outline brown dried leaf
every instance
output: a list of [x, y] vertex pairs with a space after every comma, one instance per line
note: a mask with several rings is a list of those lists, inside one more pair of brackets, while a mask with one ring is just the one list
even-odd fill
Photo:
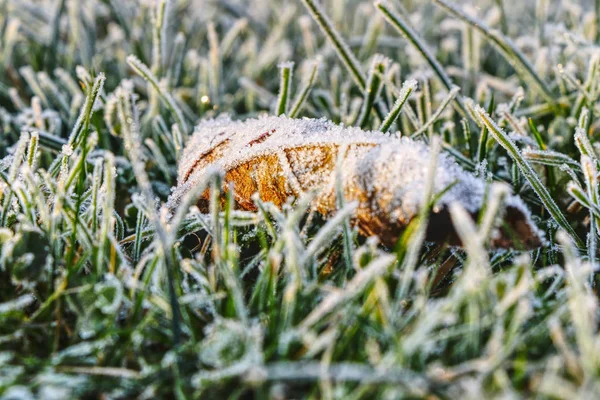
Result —
[[[291, 196], [297, 197], [310, 190], [317, 193], [313, 207], [326, 217], [336, 211], [335, 186], [335, 167], [338, 157], [343, 157], [342, 185], [346, 201], [359, 201], [353, 222], [365, 236], [377, 235], [384, 244], [391, 246], [418, 212], [422, 199], [430, 156], [428, 146], [405, 138], [398, 139], [376, 132], [366, 132], [356, 128], [344, 128], [323, 120], [305, 119], [299, 120], [282, 117], [266, 117], [242, 122], [233, 122], [227, 119], [211, 120], [200, 125], [186, 147], [178, 171], [178, 185], [169, 202], [170, 207], [175, 207], [179, 200], [200, 178], [209, 166], [217, 165], [225, 171], [225, 188], [233, 183], [235, 199], [238, 207], [245, 210], [256, 210], [251, 196], [257, 192], [263, 201], [271, 202], [280, 207]], [[439, 158], [433, 189], [438, 193], [455, 183], [440, 199], [433, 211], [427, 233], [427, 240], [460, 244], [446, 207], [453, 202], [460, 202], [472, 216], [477, 215], [483, 200], [484, 182], [461, 169], [452, 159], [443, 154]], [[531, 248], [540, 245], [541, 235], [530, 219], [526, 207], [517, 196], [509, 196], [506, 201], [505, 223], [493, 240], [492, 246]], [[206, 191], [198, 203], [202, 210], [209, 195]]]

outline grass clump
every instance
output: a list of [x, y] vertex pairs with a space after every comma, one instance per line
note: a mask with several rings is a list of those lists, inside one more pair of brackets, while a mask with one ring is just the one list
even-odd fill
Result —
[[[597, 256], [600, 223], [597, 58], [599, 2], [525, 2], [514, 8], [500, 0], [485, 0], [457, 5], [445, 0], [400, 2], [346, 0], [342, 1], [190, 0], [124, 1], [0, 0], [0, 397], [9, 398], [428, 398], [491, 397], [594, 398], [600, 396]], [[429, 184], [420, 212], [393, 248], [384, 248], [376, 239], [361, 237], [349, 222], [356, 204], [338, 199], [337, 215], [326, 221], [309, 211], [310, 197], [292, 200], [280, 209], [255, 197], [256, 212], [237, 210], [231, 190], [221, 198], [222, 174], [212, 169], [173, 211], [164, 207], [176, 179], [180, 154], [196, 122], [224, 114], [237, 120], [268, 114], [320, 118], [424, 141], [488, 182], [486, 209], [473, 216], [458, 204], [449, 208], [449, 216], [465, 246], [460, 248], [423, 241], [436, 196]], [[532, 251], [488, 249], [509, 192], [519, 194], [532, 212], [531, 219], [546, 235], [544, 246]], [[195, 201], [209, 187], [209, 213], [200, 213]]]

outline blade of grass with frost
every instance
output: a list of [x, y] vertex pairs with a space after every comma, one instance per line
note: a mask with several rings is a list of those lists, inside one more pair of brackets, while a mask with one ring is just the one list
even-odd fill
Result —
[[[34, 174], [34, 171], [30, 170], [23, 174], [27, 189], [32, 193], [32, 197], [36, 205], [36, 214], [33, 222], [49, 232], [51, 220], [50, 215], [51, 212], [49, 203], [45, 195], [40, 188], [39, 182]], [[2, 177], [0, 173], [0, 180]]]
[[585, 100], [589, 104], [595, 101], [591, 97], [588, 91], [580, 81], [574, 76], [570, 73], [565, 70], [561, 64], [557, 68], [558, 75], [573, 86]]
[[219, 103], [221, 96], [221, 86], [222, 62], [218, 37], [214, 23], [210, 22], [208, 25], [209, 57], [209, 62], [210, 66], [209, 73], [209, 82], [211, 94], [211, 101], [215, 104]]
[[[486, 158], [487, 150], [488, 134], [488, 130], [486, 126], [483, 126], [481, 130], [477, 151], [477, 161], [481, 164]], [[494, 109], [494, 91], [492, 93], [488, 107], [488, 114], [491, 115]], [[470, 146], [470, 140], [469, 143]]]
[[142, 233], [146, 220], [145, 216], [141, 210], [138, 210], [136, 218], [135, 235], [134, 245], [133, 252], [133, 262], [139, 262], [140, 258], [142, 239]]
[[[17, 20], [13, 19], [9, 21], [6, 18], [0, 29], [0, 34], [3, 39], [3, 50], [0, 56], [0, 61], [8, 66], [13, 66], [13, 54], [18, 41], [20, 30], [21, 22]], [[4, 10], [0, 10], [3, 15], [9, 15], [9, 13], [6, 9], [7, 5]], [[3, 5], [9, 4], [6, 0]]]
[[[29, 134], [25, 133], [22, 133], [14, 153], [12, 163], [7, 175], [7, 183], [12, 185], [17, 176], [18, 170], [23, 161], [27, 146], [29, 142]], [[13, 190], [8, 189], [0, 193], [0, 198], [3, 198], [2, 213], [0, 220], [0, 226], [5, 227], [6, 225], [8, 215], [13, 194]]]
[[[169, 182], [171, 177], [170, 176], [171, 173], [169, 164], [167, 160], [161, 151], [159, 147], [155, 141], [147, 137], [144, 141], [145, 146], [150, 150], [152, 158], [154, 159], [164, 177], [165, 181]], [[172, 154], [176, 157], [176, 152]], [[178, 125], [174, 125], [175, 128]], [[177, 139], [180, 140], [180, 137]]]
[[575, 170], [580, 171], [581, 169], [579, 163], [570, 157], [562, 153], [548, 150], [540, 150], [524, 149], [522, 152], [523, 157], [529, 162], [549, 166], [559, 167], [563, 165], [567, 165]]
[[475, 225], [468, 212], [458, 203], [452, 203], [450, 206], [450, 214], [453, 224], [453, 225], [465, 248], [469, 258], [469, 265], [487, 270], [489, 269], [489, 262], [482, 240], [486, 238], [478, 232]]
[[423, 133], [438, 120], [440, 116], [445, 109], [448, 104], [456, 97], [460, 90], [459, 86], [454, 86], [430, 118], [415, 132], [410, 136], [415, 137]]
[[[29, 190], [25, 190], [23, 184], [18, 184], [18, 186], [12, 188], [13, 193], [16, 197], [16, 201], [18, 202], [20, 209], [24, 221], [28, 220], [31, 224], [35, 226], [37, 219], [35, 215], [36, 213], [32, 206], [33, 204], [31, 192]], [[31, 171], [27, 164], [23, 164], [21, 168], [21, 176], [24, 176], [26, 174], [30, 174]]]
[[378, 40], [382, 33], [384, 29], [384, 25], [380, 18], [370, 18], [370, 20], [363, 38], [360, 48], [358, 56], [359, 59], [365, 59], [376, 50], [378, 44]]
[[127, 57], [127, 61], [134, 71], [138, 73], [141, 77], [150, 82], [157, 92], [167, 108], [171, 113], [184, 137], [187, 137], [188, 129], [182, 113], [172, 96], [164, 90], [159, 83], [156, 77], [145, 64], [144, 64], [136, 57], [132, 55]]
[[[343, 184], [343, 166], [346, 155], [348, 151], [348, 146], [343, 146], [340, 150], [336, 161], [335, 172], [335, 183], [336, 205], [338, 212], [340, 212], [346, 208], [345, 201], [346, 203]], [[348, 271], [353, 267], [353, 261], [352, 231], [350, 225], [350, 216], [346, 216], [343, 220], [342, 224], [343, 240], [344, 249], [343, 250], [345, 264]]]
[[341, 225], [343, 226], [348, 217], [350, 217], [357, 207], [357, 203], [353, 202], [346, 205], [336, 213], [335, 217], [331, 219], [324, 225], [319, 230], [315, 236], [310, 242], [302, 256], [300, 263], [304, 265], [313, 257], [318, 256], [320, 252], [326, 249], [326, 246], [330, 244], [331, 241], [335, 239], [338, 234], [337, 231]]
[[[406, 103], [405, 114], [408, 120], [414, 129], [419, 129], [422, 125], [419, 120], [416, 113], [413, 109], [410, 103]], [[417, 100], [418, 102], [418, 97]]]
[[416, 89], [417, 85], [417, 81], [413, 79], [403, 83], [401, 90], [395, 102], [390, 111], [384, 119], [381, 124], [378, 130], [384, 133], [388, 132], [391, 126], [396, 120], [399, 116], [401, 112], [404, 105], [408, 99], [411, 93]]
[[67, 13], [69, 24], [68, 23], [70, 37], [69, 46], [69, 52], [72, 59], [81, 61], [86, 67], [90, 67], [92, 58], [91, 54], [92, 50], [92, 39], [84, 21], [84, 16], [80, 2], [69, 1], [67, 4]]
[[416, 109], [416, 114], [418, 122], [419, 127], [423, 126], [425, 119], [425, 104], [423, 104], [427, 101], [424, 99], [425, 95], [425, 88], [422, 88], [424, 89], [416, 93], [415, 105]]
[[574, 183], [578, 184], [580, 187], [580, 179], [572, 168], [565, 164], [564, 164], [560, 166], [561, 171], [562, 171], [568, 174], [573, 182]]
[[575, 142], [581, 154], [581, 166], [585, 179], [587, 194], [587, 198], [591, 204], [588, 208], [590, 209], [590, 231], [588, 235], [588, 254], [590, 262], [595, 264], [597, 252], [598, 230], [600, 219], [594, 216], [593, 209], [598, 209], [599, 205], [598, 180], [598, 172], [597, 170], [599, 162], [597, 154], [588, 137], [585, 128], [588, 124], [587, 122], [589, 113], [587, 108], [582, 108], [578, 124], [575, 135]]
[[16, 88], [12, 88], [8, 89], [4, 84], [0, 82], [0, 93], [4, 93], [4, 95], [10, 98], [15, 108], [19, 111], [23, 111], [26, 107], [17, 89]]
[[102, 276], [105, 271], [103, 269], [105, 254], [107, 248], [108, 236], [111, 234], [113, 226], [113, 209], [115, 198], [115, 174], [114, 157], [110, 152], [105, 158], [103, 186], [102, 218], [101, 225], [97, 239], [99, 242], [97, 253], [96, 266], [96, 272], [98, 277]]
[[242, 18], [241, 19], [237, 19], [229, 29], [223, 38], [220, 44], [220, 52], [224, 58], [225, 57], [229, 56], [237, 39], [241, 40], [240, 37], [244, 31], [248, 28], [248, 18]]
[[167, 71], [167, 87], [170, 88], [176, 87], [179, 82], [182, 70], [182, 65], [184, 61], [185, 52], [186, 46], [186, 37], [180, 31], [176, 36], [173, 42], [173, 48], [170, 62]]
[[176, 143], [182, 143], [183, 139], [179, 130], [175, 131], [175, 127], [179, 125], [173, 124], [170, 131], [161, 115], [157, 115], [152, 122], [152, 127], [154, 134], [156, 145], [163, 154], [167, 153], [177, 154]]
[[585, 133], [586, 132], [588, 125], [589, 116], [589, 112], [588, 108], [584, 107], [580, 110], [579, 118], [578, 119], [578, 128], [582, 129]]
[[417, 266], [418, 258], [425, 237], [428, 224], [432, 197], [434, 196], [434, 184], [439, 155], [441, 148], [441, 140], [438, 136], [431, 137], [430, 152], [430, 157], [425, 184], [424, 188], [418, 216], [411, 224], [417, 224], [413, 234], [409, 239], [405, 255], [401, 265], [402, 276], [397, 291], [397, 300], [399, 304], [407, 295], [410, 285], [414, 278], [414, 271]]
[[42, 106], [39, 97], [35, 96], [31, 99], [31, 108], [35, 122], [36, 127], [40, 130], [45, 130], [45, 124], [44, 120], [42, 116]]
[[[85, 174], [81, 172], [84, 170], [87, 163], [87, 156], [91, 151], [97, 144], [97, 136], [95, 133], [90, 139], [85, 142], [82, 140], [83, 145], [81, 146], [82, 150], [80, 153], [76, 153], [76, 156], [74, 162], [70, 171], [64, 182], [64, 188], [68, 191], [72, 186], [75, 183], [76, 186], [82, 184], [81, 181], [85, 178]], [[67, 160], [72, 157], [67, 157], [63, 155], [63, 159]], [[80, 192], [81, 185], [75, 189]], [[88, 129], [84, 127], [84, 131]]]
[[597, 338], [596, 334], [597, 316], [595, 312], [598, 302], [587, 280], [585, 275], [592, 271], [586, 271], [582, 269], [574, 248], [572, 246], [567, 237], [559, 232], [557, 235], [557, 239], [564, 248], [563, 252], [565, 259], [566, 278], [569, 313], [578, 347], [581, 349], [582, 353], [590, 356], [582, 358], [582, 367], [586, 370], [586, 374], [593, 374], [597, 369]]
[[[160, 76], [162, 75], [165, 63], [163, 57], [165, 53], [165, 45], [164, 30], [165, 20], [166, 0], [158, 0], [151, 11], [152, 37], [151, 70], [155, 76]], [[149, 110], [147, 116], [150, 118], [159, 113], [159, 103], [157, 90], [153, 88], [151, 83], [149, 83], [148, 92], [149, 90]]]
[[224, 279], [225, 285], [229, 292], [231, 297], [235, 312], [237, 316], [245, 326], [249, 326], [248, 312], [240, 280], [239, 269], [239, 254], [234, 242], [232, 244], [231, 215], [233, 204], [233, 190], [229, 190], [224, 208], [222, 238], [222, 248], [224, 251], [221, 261], [217, 266]]
[[[596, 55], [592, 55], [588, 69], [587, 77], [583, 85], [584, 91], [587, 95], [587, 96], [582, 93], [579, 93], [572, 108], [571, 115], [575, 117], [582, 111], [584, 107], [592, 108], [595, 101], [598, 97], [598, 74], [600, 71], [600, 56]], [[590, 127], [586, 125], [582, 127], [587, 130]]]
[[486, 201], [485, 210], [480, 222], [478, 232], [481, 241], [485, 244], [489, 239], [497, 219], [502, 209], [504, 199], [510, 194], [510, 189], [507, 184], [499, 183], [493, 183], [491, 187], [488, 201]]
[[30, 134], [30, 139], [26, 157], [28, 165], [33, 172], [36, 169], [35, 164], [38, 156], [39, 144], [39, 135], [36, 131]]
[[51, 79], [46, 72], [42, 71], [37, 74], [38, 80], [42, 88], [50, 94], [54, 104], [57, 104], [65, 117], [68, 117], [70, 111], [70, 107], [67, 102], [67, 101], [56, 85]]
[[106, 78], [104, 73], [99, 73], [94, 80], [91, 88], [89, 87], [86, 88], [86, 99], [78, 118], [72, 130], [67, 142], [67, 146], [72, 149], [80, 145], [80, 137], [83, 135], [87, 135], [87, 127], [88, 127], [94, 111], [94, 106], [100, 97], [104, 84]]
[[178, 124], [173, 124], [171, 127], [171, 135], [173, 142], [173, 147], [175, 151], [175, 157], [177, 160], [178, 153], [183, 147], [184, 139], [184, 135], [185, 133], [181, 131]]
[[589, 139], [586, 133], [582, 128], [578, 127], [576, 130], [574, 138], [575, 138], [575, 143], [579, 150], [582, 155], [590, 158], [597, 162], [598, 162], [598, 158], [596, 152]]
[[152, 34], [152, 65], [151, 70], [156, 76], [160, 75], [165, 62], [163, 59], [164, 49], [165, 45], [163, 35], [163, 29], [165, 22], [166, 0], [158, 0], [152, 11], [151, 21], [153, 25]]
[[219, 221], [220, 205], [220, 189], [222, 185], [222, 179], [216, 179], [211, 182], [209, 205], [209, 212], [211, 216], [211, 228], [214, 237], [213, 250], [212, 254], [213, 256], [213, 261], [216, 263], [220, 261], [222, 254], [222, 241], [223, 237], [222, 232], [222, 225]]
[[582, 249], [586, 246], [581, 240], [557, 205], [544, 185], [531, 166], [523, 156], [515, 144], [501, 128], [492, 120], [484, 109], [480, 106], [476, 106], [475, 110], [481, 119], [482, 123], [486, 125], [492, 135], [501, 146], [505, 148], [511, 157], [519, 167], [523, 175], [528, 181], [550, 214], [559, 226], [567, 232], [571, 237], [576, 245]]
[[[421, 121], [423, 125], [432, 118], [432, 95], [431, 90], [430, 79], [425, 78], [423, 81], [421, 93], [423, 94], [423, 99], [422, 103], [423, 107], [423, 120]], [[433, 125], [429, 125], [427, 129], [428, 138], [429, 137], [433, 136]]]
[[90, 203], [90, 214], [92, 219], [91, 228], [92, 232], [96, 232], [98, 228], [98, 217], [100, 214], [98, 204], [98, 200], [101, 186], [102, 174], [102, 159], [99, 158], [94, 161], [94, 166], [92, 176], [92, 191]]
[[282, 330], [288, 330], [292, 325], [298, 301], [298, 293], [301, 289], [304, 283], [303, 272], [299, 263], [299, 248], [298, 250], [299, 239], [291, 228], [287, 227], [283, 230], [282, 234], [285, 245], [285, 267], [289, 275], [288, 282], [284, 288], [283, 295], [282, 314], [280, 318], [280, 326]]
[[462, 65], [466, 72], [466, 78], [464, 84], [463, 91], [468, 94], [470, 93], [476, 79], [477, 73], [477, 69], [480, 65], [478, 56], [479, 48], [476, 44], [476, 37], [474, 34], [474, 29], [467, 25], [462, 30]]
[[[592, 203], [587, 194], [581, 187], [578, 183], [572, 181], [567, 184], [567, 192], [578, 202], [583, 206], [591, 210], [595, 210], [596, 208]], [[594, 211], [596, 215], [600, 215], [600, 208], [597, 213]]]
[[320, 62], [318, 60], [313, 62], [313, 65], [307, 81], [304, 85], [295, 101], [291, 108], [289, 115], [290, 118], [296, 118], [300, 112], [307, 98], [311, 91], [314, 84]]
[[600, 219], [600, 206], [596, 204], [592, 203], [592, 201], [588, 196], [586, 192], [576, 183], [571, 181], [567, 186], [567, 191], [572, 198], [584, 207], [588, 209], [593, 216], [598, 220]]
[[276, 110], [276, 115], [278, 116], [285, 115], [287, 112], [288, 99], [290, 96], [290, 91], [294, 62], [289, 62], [281, 63], [278, 65], [280, 72], [280, 83], [279, 92]]
[[[384, 16], [388, 22], [402, 34], [419, 52], [426, 60], [446, 88], [451, 91], [455, 85], [444, 69], [434, 56], [420, 37], [399, 14], [394, 11], [385, 1], [378, 1], [374, 4]], [[467, 111], [460, 96], [455, 98], [459, 111], [463, 116], [467, 116]]]
[[[540, 149], [543, 150], [547, 150], [547, 147], [537, 127], [531, 118], [528, 118], [528, 124]], [[491, 114], [488, 109], [488, 112], [491, 116]]]
[[0, 315], [2, 316], [10, 312], [18, 311], [23, 310], [28, 306], [33, 303], [36, 299], [32, 294], [26, 294], [14, 299], [6, 302], [0, 303]]
[[[135, 97], [128, 87], [124, 86], [117, 88], [116, 93], [118, 101], [118, 113], [125, 143], [125, 147], [131, 160], [132, 167], [138, 185], [147, 202], [152, 202], [155, 197], [153, 191], [149, 177], [146, 173], [143, 154], [137, 122], [134, 117], [135, 112], [133, 110]], [[158, 217], [155, 212], [149, 212], [148, 217], [152, 222], [157, 230], [162, 231]]]
[[550, 89], [547, 85], [535, 71], [534, 67], [532, 66], [523, 54], [511, 40], [497, 31], [490, 29], [485, 23], [470, 16], [460, 9], [457, 5], [446, 0], [434, 0], [436, 3], [458, 18], [467, 23], [477, 30], [493, 43], [494, 43], [510, 64], [514, 66], [519, 73], [528, 81], [532, 83], [534, 88], [554, 107], [556, 107], [556, 102], [555, 97]]
[[26, 66], [19, 69], [20, 74], [22, 75], [25, 81], [34, 94], [39, 97], [45, 107], [50, 107], [48, 99], [44, 91], [39, 84], [37, 80], [35, 72], [31, 66]]
[[[594, 208], [599, 208], [598, 178], [597, 161], [586, 156], [582, 156], [581, 164], [585, 179], [587, 192], [587, 196]], [[600, 223], [600, 219], [596, 217], [590, 209], [590, 230], [588, 236], [588, 255], [591, 263], [595, 263], [597, 252], [598, 230], [598, 224]]]
[[379, 96], [383, 85], [383, 79], [382, 79], [388, 64], [388, 60], [383, 56], [376, 54], [374, 57], [370, 67], [366, 87], [363, 96], [363, 102], [360, 114], [358, 118], [358, 124], [362, 129], [366, 128], [373, 105]]
[[[177, 206], [176, 212], [173, 218], [170, 222], [169, 228], [171, 235], [177, 235], [178, 232], [185, 217], [189, 211], [190, 207], [194, 205], [212, 181], [222, 176], [218, 168], [213, 169], [210, 169], [204, 174], [200, 180], [194, 183], [193, 189], [186, 194]], [[171, 237], [171, 242], [175, 242], [177, 238], [176, 236]]]

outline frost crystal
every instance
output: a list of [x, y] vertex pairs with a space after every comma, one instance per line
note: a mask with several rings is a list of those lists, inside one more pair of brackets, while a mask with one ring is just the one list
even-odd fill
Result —
[[[175, 207], [179, 201], [204, 175], [208, 166], [217, 166], [226, 172], [225, 180], [234, 185], [236, 201], [242, 208], [253, 209], [252, 194], [258, 192], [263, 199], [281, 206], [289, 196], [300, 197], [304, 192], [313, 191], [317, 193], [314, 206], [321, 214], [328, 215], [336, 211], [335, 190], [335, 167], [338, 157], [343, 157], [342, 184], [346, 201], [357, 201], [356, 222], [363, 233], [370, 235], [378, 235], [384, 243], [393, 243], [402, 229], [416, 216], [423, 201], [430, 151], [425, 144], [406, 138], [395, 138], [380, 133], [338, 126], [324, 119], [292, 119], [285, 117], [265, 117], [241, 122], [223, 118], [203, 122], [197, 127], [184, 152], [178, 170], [178, 184], [169, 201], [169, 208]], [[484, 196], [485, 182], [460, 168], [453, 159], [443, 154], [439, 158], [434, 181], [434, 193], [443, 193], [433, 211], [446, 216], [448, 204], [458, 202], [473, 216], [481, 207]], [[519, 221], [525, 221], [525, 225], [515, 226], [516, 230], [526, 228], [518, 234], [530, 235], [533, 243], [540, 237], [528, 218], [528, 212], [519, 197], [509, 196], [507, 203]]]

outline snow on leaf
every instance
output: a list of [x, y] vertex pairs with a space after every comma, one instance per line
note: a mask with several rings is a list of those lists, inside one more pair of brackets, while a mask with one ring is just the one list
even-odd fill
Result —
[[[429, 148], [423, 143], [406, 138], [396, 138], [377, 132], [370, 132], [336, 125], [324, 119], [293, 119], [285, 117], [264, 117], [241, 122], [223, 118], [202, 122], [196, 129], [183, 153], [178, 170], [178, 184], [169, 201], [169, 208], [175, 208], [182, 197], [200, 180], [210, 166], [215, 166], [225, 171], [224, 189], [233, 183], [238, 208], [256, 210], [251, 196], [257, 192], [263, 201], [270, 201], [280, 208], [290, 196], [297, 198], [307, 191], [317, 192], [313, 207], [326, 217], [336, 212], [335, 163], [341, 152], [344, 161], [342, 184], [346, 201], [358, 201], [353, 221], [366, 236], [377, 235], [385, 245], [393, 245], [403, 230], [417, 215], [422, 202], [429, 161]], [[441, 154], [435, 174], [434, 193], [443, 193], [435, 205], [427, 239], [443, 242], [459, 243], [448, 213], [448, 205], [458, 201], [473, 217], [479, 212], [484, 198], [485, 182], [460, 168], [450, 157]], [[502, 234], [493, 244], [504, 247], [513, 246], [511, 235], [519, 239], [521, 246], [532, 247], [539, 245], [541, 235], [530, 219], [524, 203], [517, 196], [507, 196], [506, 220], [508, 227], [501, 228]], [[199, 207], [209, 197], [206, 191], [199, 201]]]

